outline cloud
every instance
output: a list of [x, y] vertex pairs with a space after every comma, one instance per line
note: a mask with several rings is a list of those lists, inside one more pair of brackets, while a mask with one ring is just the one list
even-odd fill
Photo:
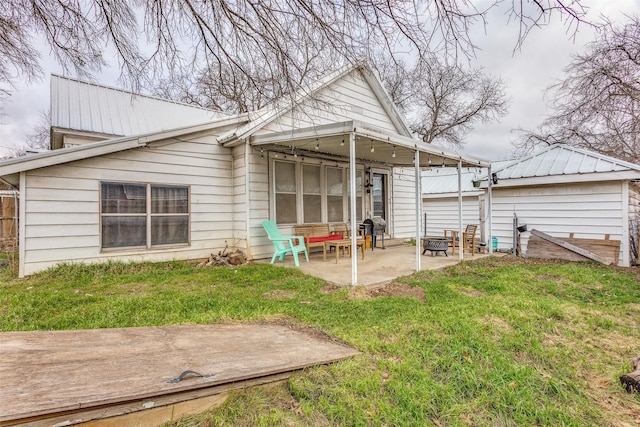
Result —
[[[594, 39], [595, 33], [593, 28], [585, 24], [580, 25], [574, 41], [565, 23], [556, 16], [549, 25], [533, 29], [520, 50], [513, 52], [519, 32], [517, 22], [508, 23], [506, 6], [511, 4], [507, 1], [502, 3], [503, 7], [492, 10], [488, 18], [486, 27], [479, 24], [472, 28], [472, 39], [479, 48], [476, 58], [471, 59], [470, 66], [484, 68], [486, 72], [502, 78], [507, 87], [507, 94], [511, 99], [509, 113], [498, 123], [477, 126], [475, 130], [468, 135], [466, 143], [461, 152], [490, 160], [508, 158], [511, 148], [511, 141], [516, 137], [512, 130], [518, 128], [535, 129], [547, 114], [544, 96], [546, 88], [563, 77], [563, 68], [569, 64], [572, 54], [583, 51], [586, 43]], [[44, 55], [44, 79], [31, 85], [20, 83], [10, 99], [4, 103], [0, 117], [0, 156], [7, 151], [7, 147], [21, 146], [24, 142], [24, 135], [37, 123], [42, 112], [49, 108], [49, 77], [50, 72], [61, 73], [61, 67]], [[615, 20], [640, 10], [640, 0], [593, 0], [588, 2], [590, 8], [589, 19], [597, 20], [602, 13]], [[117, 84], [117, 70], [111, 68], [96, 76], [98, 82], [110, 85]]]
[[[506, 85], [507, 93], [511, 100], [508, 114], [497, 123], [479, 125], [467, 137], [465, 145], [462, 150], [466, 154], [496, 160], [509, 158], [512, 147], [511, 143], [518, 135], [513, 131], [519, 128], [534, 130], [550, 112], [547, 108], [545, 94], [548, 87], [562, 79], [564, 68], [569, 65], [573, 55], [584, 51], [588, 43], [594, 40], [597, 34], [594, 27], [584, 23], [578, 25], [577, 30], [555, 16], [549, 25], [532, 30], [520, 50], [514, 51], [515, 44], [518, 34], [518, 26], [516, 22], [506, 23], [506, 9], [495, 9], [490, 13], [485, 35], [484, 28], [474, 28], [473, 39], [480, 49], [475, 60], [470, 63], [475, 67], [482, 67], [489, 74], [502, 78]], [[608, 0], [590, 1], [587, 19], [597, 22], [603, 14], [615, 21], [623, 19], [625, 14], [637, 13], [640, 8], [640, 0], [622, 0], [614, 2]]]

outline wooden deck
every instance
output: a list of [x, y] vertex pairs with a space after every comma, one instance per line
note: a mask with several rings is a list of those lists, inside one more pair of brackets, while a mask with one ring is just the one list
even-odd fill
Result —
[[[310, 366], [332, 362], [359, 354], [356, 350], [308, 333], [277, 325], [186, 325], [182, 326], [41, 332], [13, 332], [0, 334], [0, 426], [21, 424], [34, 426], [69, 425], [173, 404], [226, 392], [233, 389], [285, 379], [291, 372]], [[176, 383], [167, 382], [189, 369], [209, 377], [188, 376]]]

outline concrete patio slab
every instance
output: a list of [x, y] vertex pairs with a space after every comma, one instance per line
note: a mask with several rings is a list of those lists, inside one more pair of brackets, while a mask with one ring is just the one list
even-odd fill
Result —
[[[380, 286], [390, 282], [398, 277], [412, 274], [416, 271], [415, 246], [403, 243], [402, 240], [386, 240], [385, 244], [386, 250], [378, 247], [373, 250], [369, 249], [365, 250], [365, 259], [362, 261], [360, 251], [356, 252], [357, 262], [358, 284], [370, 287]], [[323, 252], [311, 252], [308, 264], [302, 255], [300, 263], [300, 270], [310, 275], [321, 278], [330, 283], [342, 286], [351, 284], [351, 260], [349, 255], [340, 255], [338, 263], [336, 265], [335, 254], [327, 255], [327, 261], [323, 261]], [[432, 257], [428, 251], [425, 255], [421, 255], [421, 270], [430, 270], [442, 268], [459, 263], [458, 254], [446, 256], [442, 253]], [[273, 264], [295, 268], [293, 257], [288, 254], [283, 261], [277, 261]], [[476, 254], [464, 253], [464, 260], [471, 260], [489, 256], [489, 254]], [[263, 260], [268, 263], [271, 260]]]

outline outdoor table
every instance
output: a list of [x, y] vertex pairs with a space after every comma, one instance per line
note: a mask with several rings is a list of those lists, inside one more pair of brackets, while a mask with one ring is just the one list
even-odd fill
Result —
[[[345, 239], [341, 240], [325, 241], [323, 248], [323, 260], [326, 261], [327, 250], [335, 249], [336, 255], [336, 264], [338, 264], [339, 258], [339, 250], [342, 249], [343, 251], [348, 250], [351, 257], [352, 253], [351, 248], [352, 243], [352, 239]], [[364, 239], [360, 239], [356, 241], [357, 248], [360, 248], [362, 253], [362, 261], [365, 257], [365, 253], [364, 249], [365, 241]]]

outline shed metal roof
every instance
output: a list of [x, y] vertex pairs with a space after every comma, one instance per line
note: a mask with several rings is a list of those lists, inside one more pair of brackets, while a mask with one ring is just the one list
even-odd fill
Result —
[[[457, 168], [447, 167], [435, 167], [430, 170], [422, 172], [422, 178], [421, 182], [423, 195], [429, 195], [454, 193], [458, 193], [458, 177]], [[463, 193], [477, 192], [479, 189], [473, 187], [473, 181], [477, 179], [483, 172], [486, 173], [486, 168], [463, 168], [461, 175], [461, 189]]]
[[[422, 172], [422, 179], [421, 183], [423, 196], [439, 196], [458, 192], [458, 187], [457, 168], [436, 166]], [[473, 182], [479, 180], [484, 176], [485, 178], [488, 170], [486, 167], [463, 167], [461, 174], [462, 192], [468, 195], [473, 195], [485, 192], [473, 186]], [[495, 170], [513, 162], [513, 160], [500, 160], [491, 162], [492, 169]]]
[[565, 144], [555, 144], [540, 151], [513, 162], [495, 171], [499, 179], [507, 179], [541, 177], [548, 176], [601, 173], [608, 172], [620, 172], [633, 170], [640, 171], [640, 165], [637, 165], [590, 151], [578, 148]]
[[51, 127], [119, 136], [125, 136], [145, 134], [207, 122], [228, 115], [221, 112], [140, 94], [136, 94], [120, 89], [57, 75], [51, 75]]

